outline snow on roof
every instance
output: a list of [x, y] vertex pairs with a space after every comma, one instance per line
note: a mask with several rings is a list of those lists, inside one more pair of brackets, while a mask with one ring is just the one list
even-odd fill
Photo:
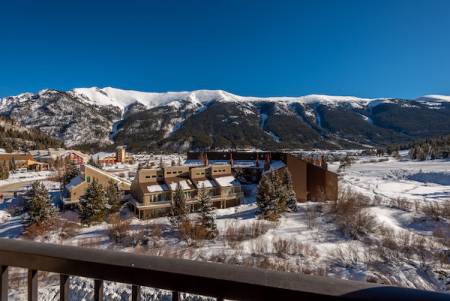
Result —
[[159, 192], [168, 191], [169, 189], [169, 187], [164, 183], [156, 184], [155, 184], [147, 186], [148, 193], [149, 192]]
[[95, 167], [91, 165], [85, 164], [85, 168], [89, 168], [98, 172], [121, 183], [127, 184], [131, 184], [131, 182], [127, 180], [110, 173], [103, 170]]
[[77, 176], [77, 177], [71, 179], [71, 181], [64, 187], [68, 190], [70, 190], [75, 187], [82, 183], [84, 180], [81, 176]]
[[223, 177], [219, 177], [215, 178], [215, 181], [220, 185], [218, 186], [225, 187], [238, 186], [239, 184], [239, 183], [234, 176], [225, 176]]
[[97, 153], [93, 155], [92, 154], [92, 159], [95, 160], [97, 160], [102, 159], [106, 157], [115, 156], [115, 153], [105, 152], [99, 152]]
[[178, 183], [180, 185], [182, 190], [187, 190], [192, 189], [191, 183], [190, 180], [182, 180], [180, 181], [175, 181], [169, 184], [170, 189], [173, 191], [175, 191], [177, 188]]
[[279, 160], [273, 160], [271, 163], [271, 168], [272, 170], [276, 170], [282, 168], [286, 166], [283, 161]]
[[217, 186], [216, 182], [213, 181], [209, 179], [201, 179], [203, 180], [198, 180], [196, 183], [197, 188], [212, 188]]

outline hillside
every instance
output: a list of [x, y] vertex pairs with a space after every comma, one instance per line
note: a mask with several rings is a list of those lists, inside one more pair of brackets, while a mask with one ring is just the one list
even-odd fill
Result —
[[37, 129], [31, 128], [25, 128], [21, 126], [12, 120], [4, 117], [0, 117], [0, 148], [2, 148], [9, 152], [15, 150], [25, 151], [33, 149], [42, 149], [52, 147], [62, 147], [63, 145], [62, 141], [56, 139], [51, 137]]
[[47, 134], [62, 140], [69, 146], [81, 145], [98, 148], [105, 148], [124, 144], [134, 151], [147, 150], [183, 151], [189, 149], [218, 148], [259, 148], [263, 149], [324, 148], [330, 149], [359, 148], [407, 143], [414, 140], [450, 133], [450, 103], [447, 96], [431, 95], [412, 100], [400, 99], [370, 99], [347, 96], [310, 95], [298, 97], [247, 97], [235, 95], [221, 90], [200, 90], [188, 92], [151, 93], [110, 88], [80, 88], [69, 91], [43, 90], [36, 94], [27, 93], [0, 99], [0, 115], [12, 117], [25, 127], [36, 127]]

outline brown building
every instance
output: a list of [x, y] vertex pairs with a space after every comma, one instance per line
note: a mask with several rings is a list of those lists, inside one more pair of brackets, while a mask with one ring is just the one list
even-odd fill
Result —
[[92, 158], [102, 165], [112, 165], [118, 163], [131, 163], [134, 161], [133, 156], [131, 156], [127, 154], [125, 148], [122, 146], [120, 146], [116, 148], [116, 152], [112, 153], [103, 153], [103, 152], [93, 155]]
[[218, 208], [224, 208], [240, 204], [243, 194], [239, 183], [232, 174], [231, 165], [218, 165], [196, 166], [192, 167], [186, 166], [174, 166], [158, 168], [148, 168], [139, 170], [131, 186], [131, 193], [135, 199], [131, 203], [133, 209], [136, 215], [140, 218], [144, 218], [161, 216], [169, 214], [172, 199], [177, 187], [181, 187], [191, 212], [196, 209], [198, 192], [203, 189], [207, 191], [211, 197], [214, 206]]
[[33, 156], [29, 153], [0, 153], [0, 164], [5, 165], [10, 169], [17, 169], [26, 168], [26, 169], [39, 171], [44, 170], [48, 170], [48, 163], [39, 162], [33, 159]]
[[84, 165], [81, 169], [81, 175], [74, 178], [66, 185], [65, 190], [65, 196], [63, 200], [63, 205], [70, 205], [79, 203], [79, 199], [85, 194], [88, 187], [91, 182], [95, 180], [104, 187], [107, 187], [111, 181], [117, 185], [120, 191], [130, 191], [131, 183], [125, 180], [100, 169], [89, 165]]
[[294, 188], [298, 201], [303, 202], [309, 200], [336, 200], [338, 196], [338, 179], [337, 174], [328, 170], [325, 159], [315, 160], [306, 159], [294, 154], [283, 152], [247, 152], [243, 151], [221, 152], [211, 152], [202, 153], [198, 152], [189, 152], [187, 155], [187, 164], [198, 164], [202, 162], [206, 156], [211, 164], [223, 163], [230, 163], [234, 172], [242, 175], [251, 182], [259, 182], [261, 175], [264, 170], [277, 170], [283, 168], [287, 168], [291, 174]]

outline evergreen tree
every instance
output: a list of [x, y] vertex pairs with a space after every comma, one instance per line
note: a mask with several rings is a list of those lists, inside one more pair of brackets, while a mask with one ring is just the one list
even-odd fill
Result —
[[169, 220], [173, 226], [179, 228], [179, 227], [183, 222], [187, 220], [187, 218], [188, 210], [186, 204], [185, 197], [180, 184], [178, 183], [171, 202], [171, 208], [169, 218]]
[[209, 238], [213, 238], [217, 236], [217, 228], [215, 218], [215, 216], [213, 212], [213, 208], [211, 198], [207, 191], [205, 190], [203, 185], [202, 189], [199, 192], [198, 196], [199, 202], [200, 224], [207, 230]]
[[285, 190], [286, 198], [286, 206], [288, 210], [292, 212], [296, 212], [297, 210], [297, 198], [294, 189], [291, 175], [288, 169], [286, 168], [283, 173], [283, 186]]
[[95, 160], [91, 157], [88, 161], [88, 164], [94, 167], [101, 169], [102, 167], [101, 163], [100, 165], [98, 158], [97, 160]]
[[105, 192], [102, 185], [98, 184], [96, 180], [92, 181], [87, 190], [86, 193], [80, 200], [79, 206], [81, 222], [89, 225], [94, 222], [100, 222], [105, 218], [107, 211], [106, 204], [107, 206], [107, 201], [105, 196]]
[[114, 181], [110, 180], [107, 187], [106, 188], [105, 194], [107, 202], [109, 206], [109, 211], [113, 213], [117, 212], [120, 210], [121, 206], [121, 195], [119, 189], [117, 185]]
[[54, 218], [56, 214], [56, 210], [54, 206], [50, 202], [48, 191], [44, 185], [38, 181], [34, 181], [29, 192], [27, 193], [28, 199], [25, 204], [25, 209], [29, 216], [30, 222], [32, 224], [48, 224], [52, 223]]
[[275, 220], [278, 219], [278, 209], [279, 195], [276, 189], [274, 181], [273, 173], [264, 173], [262, 176], [257, 188], [256, 201], [258, 208], [257, 214], [261, 217], [265, 219]]
[[79, 175], [80, 175], [80, 171], [78, 167], [74, 164], [73, 163], [69, 163], [67, 166], [63, 176], [63, 184], [64, 186], [70, 182], [71, 180]]

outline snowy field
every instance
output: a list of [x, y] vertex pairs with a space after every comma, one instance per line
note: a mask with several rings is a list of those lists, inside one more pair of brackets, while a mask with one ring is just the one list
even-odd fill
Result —
[[11, 172], [8, 179], [2, 180], [0, 180], [0, 186], [2, 186], [16, 183], [32, 181], [39, 180], [43, 180], [53, 176], [55, 172], [51, 171], [27, 171], [23, 172]]
[[[255, 216], [256, 208], [253, 197], [257, 186], [251, 185], [245, 187], [247, 197], [241, 206], [216, 211], [219, 236], [211, 241], [186, 241], [172, 227], [166, 218], [141, 221], [131, 216], [127, 210], [123, 210], [122, 215], [131, 217], [126, 239], [117, 242], [110, 237], [111, 225], [104, 223], [89, 227], [82, 227], [71, 221], [76, 221], [76, 213], [67, 210], [62, 216], [63, 224], [52, 232], [33, 238], [39, 241], [78, 246], [100, 248], [151, 255], [176, 257], [195, 260], [218, 262], [270, 269], [403, 286], [450, 293], [450, 267], [448, 259], [450, 232], [449, 217], [431, 216], [422, 209], [431, 203], [445, 204], [450, 198], [450, 161], [434, 161], [416, 162], [408, 160], [404, 155], [398, 159], [383, 157], [359, 157], [348, 167], [340, 171], [340, 190], [344, 192], [348, 188], [363, 195], [367, 205], [361, 211], [373, 218], [374, 225], [368, 233], [354, 237], [342, 231], [336, 214], [330, 208], [334, 205], [329, 203], [300, 203], [298, 212], [284, 214], [278, 222], [259, 221]], [[10, 216], [4, 210], [0, 215], [0, 236], [21, 237], [23, 229], [21, 216]], [[74, 277], [71, 281], [72, 300], [92, 300], [93, 281]], [[40, 300], [58, 300], [58, 282], [56, 276], [43, 275], [39, 290]], [[128, 300], [132, 291], [129, 286], [115, 283], [105, 283], [106, 300]], [[167, 292], [146, 288], [142, 293], [143, 300], [171, 300]], [[24, 300], [26, 296], [24, 282], [10, 290], [10, 300]], [[330, 164], [330, 169], [337, 170], [339, 166], [338, 162]], [[26, 274], [17, 270], [18, 279]], [[186, 300], [197, 300], [195, 296], [188, 296]], [[150, 158], [158, 163], [160, 158]], [[439, 259], [436, 254], [444, 254]]]
[[[343, 177], [341, 183], [345, 185], [349, 185], [357, 191], [372, 197], [377, 196], [385, 198], [404, 198], [411, 201], [417, 200], [436, 201], [441, 201], [450, 200], [450, 160], [410, 161], [403, 151], [400, 159], [389, 158], [385, 157], [363, 157], [357, 160], [348, 168], [341, 173]], [[336, 171], [339, 164], [337, 163], [329, 165], [330, 170]]]

